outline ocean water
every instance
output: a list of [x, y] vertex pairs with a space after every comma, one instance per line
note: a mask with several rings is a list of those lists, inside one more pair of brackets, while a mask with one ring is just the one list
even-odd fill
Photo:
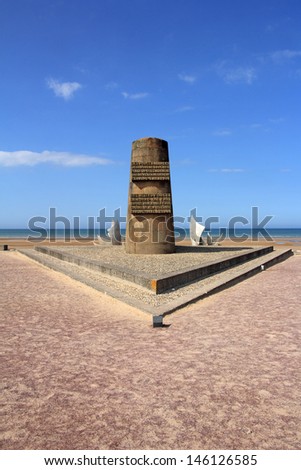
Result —
[[[0, 229], [0, 239], [26, 239], [29, 237], [35, 237], [37, 240], [43, 236], [45, 238], [65, 239], [80, 238], [95, 239], [97, 235], [104, 236], [106, 235], [106, 229], [101, 229], [93, 230], [84, 228], [79, 230], [51, 229], [40, 229], [41, 231], [34, 232], [29, 229]], [[257, 229], [248, 228], [230, 229], [215, 229], [210, 230], [210, 234], [214, 237], [217, 237], [224, 233], [227, 238], [237, 237], [238, 238], [245, 235], [250, 239], [255, 238], [260, 240], [264, 238], [264, 233], [262, 233]], [[283, 238], [292, 239], [301, 238], [301, 228], [273, 228], [265, 230], [271, 239]], [[189, 237], [189, 228], [175, 227], [175, 235], [177, 239], [184, 239], [185, 237]], [[121, 234], [125, 236], [125, 229], [121, 229]], [[202, 236], [205, 238], [208, 232], [204, 231]]]

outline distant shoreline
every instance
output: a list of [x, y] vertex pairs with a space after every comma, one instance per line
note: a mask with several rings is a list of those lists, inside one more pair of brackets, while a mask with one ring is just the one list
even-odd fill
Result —
[[[80, 237], [93, 240], [97, 235], [104, 236], [107, 232], [108, 227], [99, 229], [95, 228], [79, 228], [73, 229], [57, 228], [53, 229], [41, 227], [31, 231], [29, 228], [16, 229], [8, 228], [0, 228], [0, 240], [5, 239], [27, 239], [28, 236], [37, 238], [47, 236], [47, 238], [55, 237], [57, 239]], [[205, 237], [207, 233], [210, 232], [212, 236], [218, 236], [225, 233], [227, 237], [235, 234], [238, 238], [244, 234], [251, 236], [258, 234], [260, 238], [263, 231], [267, 232], [271, 238], [301, 238], [301, 228], [271, 228], [263, 227], [262, 229], [246, 227], [224, 228], [225, 227], [215, 228], [205, 229], [203, 234]], [[175, 234], [184, 235], [189, 239], [189, 227], [175, 226]], [[125, 228], [121, 228], [121, 234], [125, 236]]]
[[[8, 245], [8, 249], [29, 248], [33, 248], [36, 246], [72, 246], [76, 245], [83, 246], [94, 246], [94, 238], [90, 237], [79, 241], [73, 238], [67, 241], [63, 238], [58, 237], [55, 239], [47, 238], [42, 241], [28, 241], [27, 238], [22, 237], [12, 238], [0, 238], [0, 245]], [[301, 237], [276, 237], [271, 241], [263, 239], [253, 239], [249, 238], [246, 240], [231, 240], [230, 238], [226, 238], [221, 242], [217, 244], [220, 246], [251, 246], [268, 246], [272, 245], [279, 249], [280, 248], [290, 247], [296, 249], [301, 249]], [[190, 238], [187, 237], [175, 243], [179, 245], [191, 245]], [[203, 240], [207, 240], [205, 236]]]
[[[103, 239], [106, 234], [106, 229], [90, 230], [86, 228], [78, 229], [42, 229], [45, 237], [38, 237], [39, 232], [34, 232], [27, 229], [0, 229], [0, 245], [8, 245], [10, 249], [19, 248], [32, 248], [35, 246], [47, 245], [54, 246], [78, 245], [83, 246], [91, 246], [99, 234]], [[272, 245], [276, 248], [289, 247], [296, 249], [301, 249], [301, 229], [293, 228], [265, 229], [272, 240], [269, 240], [262, 237], [260, 230], [248, 228], [235, 228], [235, 232], [233, 229], [226, 231], [226, 238], [219, 242], [219, 246], [265, 246]], [[190, 241], [189, 228], [175, 227], [176, 244], [183, 245], [191, 245]], [[219, 229], [213, 228], [210, 233], [215, 240], [225, 229]], [[206, 243], [207, 232], [204, 230], [203, 239]], [[121, 231], [123, 236], [126, 236], [124, 227]], [[33, 240], [27, 240], [30, 235]], [[182, 235], [178, 239], [177, 235]], [[235, 233], [235, 238], [232, 237]]]

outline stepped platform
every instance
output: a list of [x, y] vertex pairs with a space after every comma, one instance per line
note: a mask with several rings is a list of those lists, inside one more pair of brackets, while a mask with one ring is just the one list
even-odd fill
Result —
[[176, 253], [167, 255], [130, 255], [125, 253], [124, 246], [113, 246], [105, 244], [91, 247], [69, 247], [55, 248], [38, 246], [33, 249], [20, 249], [19, 252], [48, 267], [63, 273], [76, 280], [153, 315], [161, 323], [164, 316], [186, 305], [230, 286], [275, 264], [284, 260], [293, 255], [293, 251], [289, 249], [280, 249], [274, 250], [274, 246], [262, 247], [225, 247], [219, 246], [205, 247], [177, 246]]

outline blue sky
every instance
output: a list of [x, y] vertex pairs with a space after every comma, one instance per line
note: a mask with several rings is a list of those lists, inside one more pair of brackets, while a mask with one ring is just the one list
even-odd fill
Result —
[[133, 140], [149, 136], [165, 139], [169, 143], [174, 211], [175, 216], [187, 217], [191, 209], [197, 208], [197, 215], [202, 217], [219, 216], [224, 227], [232, 216], [250, 217], [252, 207], [258, 206], [260, 217], [274, 215], [268, 227], [301, 227], [300, 175], [301, 171], [301, 4], [298, 0], [23, 0], [0, 0], [0, 106], [1, 114], [0, 137], [0, 228], [24, 228], [32, 216], [49, 216], [49, 207], [56, 207], [57, 214], [70, 218], [79, 216], [84, 228], [89, 215], [96, 217], [103, 207], [110, 216], [118, 206], [126, 216], [131, 146]]

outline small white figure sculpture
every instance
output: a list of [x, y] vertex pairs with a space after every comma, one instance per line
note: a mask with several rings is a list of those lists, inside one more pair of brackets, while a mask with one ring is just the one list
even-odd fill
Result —
[[209, 245], [213, 245], [213, 240], [211, 235], [209, 231], [207, 234], [207, 243], [208, 247]]
[[205, 228], [202, 224], [198, 223], [192, 215], [191, 214], [190, 221], [190, 236], [191, 242], [193, 246], [202, 245], [203, 243], [202, 238], [202, 234]]
[[121, 240], [120, 225], [118, 219], [114, 219], [112, 220], [112, 224], [111, 226], [107, 231], [108, 236], [111, 238], [112, 245], [121, 245]]

